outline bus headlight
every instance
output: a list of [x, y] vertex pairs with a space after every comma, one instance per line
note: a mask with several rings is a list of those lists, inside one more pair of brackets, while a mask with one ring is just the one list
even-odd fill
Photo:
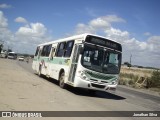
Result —
[[83, 78], [81, 79], [85, 79], [86, 81], [87, 77], [85, 75], [81, 77]]
[[84, 71], [78, 71], [79, 75], [80, 78], [85, 80], [89, 80], [87, 76], [86, 76]]
[[112, 81], [111, 84], [114, 85], [116, 84], [116, 81]]
[[112, 81], [111, 84], [112, 85], [116, 85], [118, 81], [117, 79], [116, 79]]
[[80, 76], [85, 76], [84, 72], [82, 71], [81, 70]]
[[87, 80], [87, 76], [83, 73], [82, 72], [80, 77], [85, 80]]

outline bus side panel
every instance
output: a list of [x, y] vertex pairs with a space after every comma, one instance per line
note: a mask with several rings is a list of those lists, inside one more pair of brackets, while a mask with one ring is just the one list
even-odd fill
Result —
[[39, 65], [41, 65], [41, 74], [46, 75], [47, 71], [48, 61], [49, 57], [40, 57], [38, 67], [38, 71], [39, 69]]
[[36, 62], [33, 58], [32, 67], [32, 68], [35, 72], [36, 70]]
[[61, 70], [64, 70], [65, 74], [65, 83], [68, 79], [68, 70], [69, 72], [68, 68], [69, 70], [69, 65], [66, 61], [66, 59], [62, 58], [52, 58], [54, 59], [50, 62], [49, 67], [49, 73], [50, 77], [55, 79], [58, 80], [59, 79], [59, 75]]
[[58, 80], [59, 75], [57, 71], [59, 71], [57, 65], [56, 65], [52, 63], [50, 63], [48, 69], [49, 67], [49, 76], [54, 79]]
[[38, 73], [39, 67], [39, 60], [38, 62], [37, 57], [34, 57], [32, 64], [32, 69], [37, 73]]

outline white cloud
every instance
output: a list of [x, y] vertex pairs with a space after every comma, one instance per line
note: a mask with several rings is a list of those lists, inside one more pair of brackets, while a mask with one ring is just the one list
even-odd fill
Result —
[[151, 33], [149, 32], [145, 32], [144, 35], [147, 36], [151, 36]]
[[102, 18], [96, 18], [98, 19], [94, 19], [89, 22], [89, 25], [96, 29], [109, 28], [111, 26], [109, 22]]
[[103, 31], [111, 28], [111, 23], [116, 22], [125, 22], [125, 20], [115, 15], [108, 15], [106, 16], [99, 17], [88, 22], [88, 24], [79, 23], [76, 27], [76, 31], [75, 34], [86, 33], [84, 32], [92, 33], [96, 33], [98, 31], [104, 30]]
[[97, 30], [98, 29], [107, 29], [111, 28], [111, 23], [116, 22], [125, 22], [125, 20], [115, 15], [109, 15], [105, 16], [99, 17], [95, 19], [94, 19], [89, 22], [89, 26], [90, 26]]
[[30, 26], [26, 25], [27, 26], [20, 27], [16, 33], [16, 35], [30, 36], [35, 37], [40, 37], [44, 36], [47, 30], [45, 26], [41, 23], [31, 23]]
[[4, 16], [3, 12], [1, 10], [0, 12], [0, 28], [4, 28], [8, 26], [7, 20]]
[[14, 42], [18, 45], [16, 45], [17, 47], [19, 52], [24, 53], [25, 53], [25, 52], [34, 54], [36, 46], [39, 44], [46, 42], [50, 40], [50, 36], [48, 37], [47, 33], [47, 29], [42, 23], [38, 23], [39, 22], [35, 23], [31, 23], [27, 25], [20, 27], [15, 34]]
[[7, 20], [8, 22], [7, 17], [6, 19], [2, 11], [0, 11], [0, 40], [5, 41], [5, 45], [7, 41], [5, 40], [9, 39], [10, 40], [12, 36], [12, 35], [9, 29], [8, 28], [8, 24]]
[[17, 17], [14, 21], [20, 23], [27, 23], [27, 20], [25, 18], [21, 17]]
[[5, 49], [6, 49], [12, 45], [12, 43], [14, 36], [12, 32], [8, 29], [8, 21], [6, 17], [4, 15], [2, 11], [0, 11], [0, 39], [3, 44], [4, 48]]
[[32, 53], [32, 55], [35, 51], [35, 49], [37, 45], [45, 42], [50, 41], [50, 35], [48, 38], [47, 32], [47, 28], [41, 23], [30, 23], [29, 25], [25, 25], [25, 26], [19, 28], [15, 34], [15, 42], [18, 43], [18, 48], [23, 51], [20, 52], [25, 52]]
[[[144, 62], [141, 64], [145, 64], [144, 63], [149, 66], [159, 67], [160, 69], [160, 61], [159, 63], [160, 57], [160, 51], [159, 53], [160, 47], [160, 36], [153, 36], [149, 37], [146, 41], [144, 46], [145, 46], [145, 50], [144, 48], [142, 52], [144, 54], [136, 53], [142, 56], [139, 56], [139, 61]], [[142, 43], [141, 44], [142, 46]]]
[[4, 47], [5, 49], [9, 47], [10, 49], [11, 47], [13, 51], [17, 52], [17, 51], [21, 53], [29, 53], [34, 54], [36, 47], [38, 44], [46, 42], [50, 40], [51, 40], [51, 36], [48, 35], [48, 31], [46, 27], [42, 23], [36, 22], [38, 23], [28, 23], [25, 25], [21, 27], [14, 33], [13, 33], [8, 29], [8, 25], [7, 18], [4, 16], [2, 11], [0, 11], [0, 40], [3, 40], [4, 42]]
[[116, 22], [127, 22], [122, 18], [121, 18], [116, 15], [106, 15], [108, 16], [103, 16], [102, 19], [103, 19], [109, 22], [109, 23]]
[[132, 53], [132, 64], [135, 64], [145, 66], [150, 66], [159, 67], [160, 69], [160, 61], [159, 63], [160, 57], [160, 52], [159, 54], [160, 46], [160, 36], [152, 36], [145, 41], [141, 41], [134, 38], [131, 38], [129, 32], [125, 31], [122, 31], [118, 29], [112, 28], [109, 30], [108, 30], [106, 38], [107, 37], [111, 39], [115, 40], [121, 43], [123, 47], [123, 62], [125, 61], [129, 61], [129, 57]]
[[78, 23], [80, 24], [77, 24], [76, 29], [76, 33], [75, 34], [89, 33], [94, 33], [95, 31], [93, 27], [91, 26], [86, 25], [82, 23]]
[[4, 4], [0, 4], [0, 8], [4, 9], [11, 8], [11, 5]]
[[104, 31], [105, 32], [107, 36], [105, 37], [110, 38], [120, 41], [118, 42], [124, 42], [124, 40], [128, 40], [129, 39], [129, 35], [130, 35], [128, 31], [121, 31], [120, 29], [116, 29], [112, 27], [111, 28]]
[[147, 42], [151, 47], [150, 46], [150, 51], [154, 52], [158, 52], [157, 53], [160, 57], [160, 51], [159, 53], [160, 49], [160, 36], [152, 36], [148, 38]]
[[140, 42], [139, 45], [141, 50], [146, 50], [148, 46], [149, 45], [145, 42]]
[[46, 42], [51, 41], [52, 37], [48, 35], [48, 31], [44, 24], [38, 22], [36, 23], [31, 23], [23, 26], [19, 28], [15, 34], [14, 43], [16, 43], [16, 45], [19, 51], [23, 53], [29, 53], [34, 54], [36, 48], [38, 44], [40, 44]]

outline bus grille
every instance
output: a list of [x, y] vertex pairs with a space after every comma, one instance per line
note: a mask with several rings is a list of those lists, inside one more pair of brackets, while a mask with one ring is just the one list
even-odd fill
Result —
[[98, 88], [105, 88], [105, 85], [100, 85], [92, 83], [91, 84], [92, 86]]
[[[108, 81], [104, 81], [102, 79], [100, 83], [108, 83]], [[91, 81], [98, 82], [98, 80], [92, 79], [90, 79]]]
[[114, 76], [102, 75], [97, 73], [89, 72], [91, 71], [86, 71], [87, 74], [93, 78], [105, 80], [109, 80], [114, 78]]

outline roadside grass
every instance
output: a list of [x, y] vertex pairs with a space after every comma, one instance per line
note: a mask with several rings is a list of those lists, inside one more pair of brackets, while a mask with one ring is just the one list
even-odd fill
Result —
[[[152, 69], [141, 68], [129, 67], [131, 68], [123, 66], [122, 65], [120, 74], [119, 83], [121, 85], [125, 85], [136, 88], [145, 88], [155, 91], [160, 92], [160, 71]], [[144, 83], [143, 84], [144, 79], [146, 79]]]

